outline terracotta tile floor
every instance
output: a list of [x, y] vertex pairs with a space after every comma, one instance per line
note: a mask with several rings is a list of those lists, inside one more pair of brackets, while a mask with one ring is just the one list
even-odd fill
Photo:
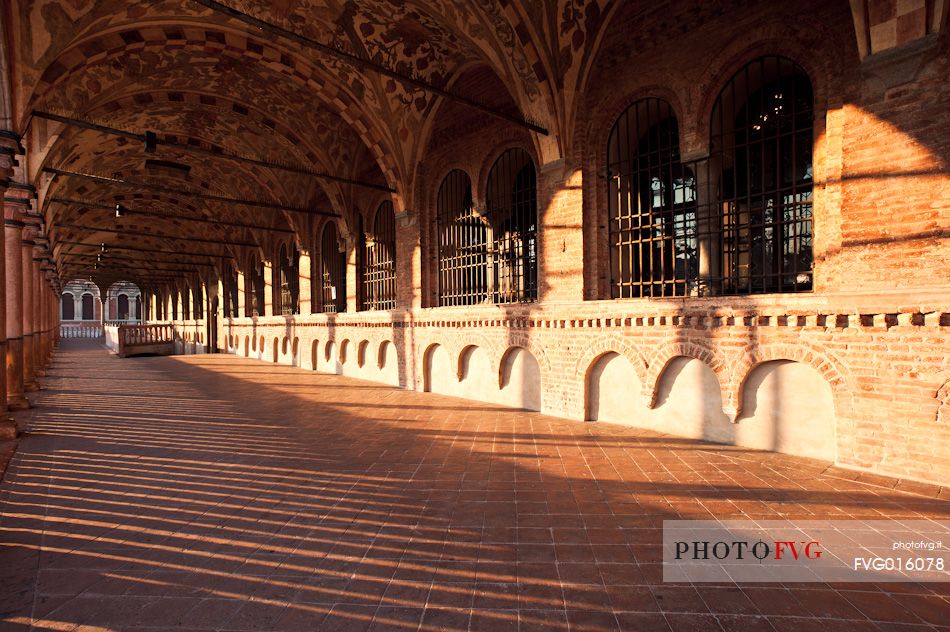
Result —
[[856, 475], [807, 460], [711, 445], [602, 424], [586, 424], [225, 356], [117, 359], [85, 341], [64, 341], [33, 419], [0, 491], [0, 630], [58, 630], [601, 630], [918, 630], [950, 625], [949, 585], [663, 585], [657, 552], [663, 518], [760, 517], [950, 517], [950, 502], [895, 490], [893, 481], [876, 477], [862, 483]]

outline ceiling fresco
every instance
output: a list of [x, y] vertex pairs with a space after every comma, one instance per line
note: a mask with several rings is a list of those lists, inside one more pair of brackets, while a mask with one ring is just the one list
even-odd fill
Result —
[[[437, 1], [229, 0], [12, 0], [8, 10], [14, 55], [12, 119], [32, 147], [22, 178], [35, 186], [60, 269], [80, 270], [81, 264], [65, 263], [65, 251], [96, 255], [95, 247], [58, 245], [58, 241], [123, 244], [143, 248], [174, 249], [176, 234], [199, 232], [221, 242], [193, 244], [213, 254], [254, 261], [290, 241], [305, 249], [326, 217], [335, 215], [344, 236], [352, 232], [357, 216], [373, 211], [384, 195], [401, 211], [414, 208], [418, 166], [435, 132], [440, 114], [459, 106], [488, 117], [503, 102], [505, 116], [529, 130], [543, 160], [558, 159], [573, 127], [574, 85], [581, 81], [613, 4], [603, 0]], [[67, 175], [50, 175], [49, 168], [164, 187], [144, 190]], [[122, 200], [156, 211], [153, 216], [110, 217], [109, 207]], [[189, 191], [286, 206], [280, 209], [196, 198]], [[34, 111], [105, 126], [110, 131], [94, 130], [30, 115]], [[150, 152], [124, 133], [154, 132], [160, 141], [157, 150]], [[474, 68], [491, 76], [483, 82], [459, 81]], [[146, 159], [175, 164], [176, 168], [148, 168]], [[184, 221], [183, 217], [220, 220], [221, 226]], [[121, 235], [76, 227], [123, 228]], [[238, 155], [268, 164], [251, 164], [223, 157]], [[335, 175], [336, 179], [321, 178], [301, 171]], [[266, 21], [268, 29], [256, 28], [250, 20]]]

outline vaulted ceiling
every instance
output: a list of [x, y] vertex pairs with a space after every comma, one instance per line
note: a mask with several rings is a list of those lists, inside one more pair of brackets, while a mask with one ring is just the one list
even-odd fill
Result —
[[[565, 138], [561, 129], [573, 106], [563, 86], [574, 85], [604, 21], [605, 0], [495, 2], [370, 0], [12, 0], [3, 16], [12, 52], [12, 101], [6, 114], [29, 147], [23, 178], [35, 186], [62, 275], [85, 273], [101, 242], [113, 245], [113, 256], [185, 262], [184, 252], [210, 253], [191, 260], [212, 263], [231, 255], [243, 262], [257, 250], [268, 253], [276, 242], [306, 235], [326, 216], [340, 216], [345, 228], [354, 210], [390, 194], [398, 209], [411, 208], [415, 171], [442, 106], [448, 101], [502, 116], [531, 131], [540, 154], [555, 159]], [[455, 86], [460, 77], [475, 70], [494, 76], [483, 90], [508, 91], [502, 98], [471, 85]], [[227, 199], [267, 202], [278, 209], [196, 197], [192, 191]], [[140, 135], [154, 132], [158, 147], [147, 153]], [[129, 212], [116, 219], [113, 208], [118, 203]], [[321, 178], [299, 171], [332, 174], [336, 179]], [[71, 173], [92, 174], [109, 180], [88, 179]], [[258, 161], [227, 159], [226, 154]]]
[[[275, 251], [275, 244], [295, 239], [301, 247], [325, 217], [338, 216], [344, 233], [356, 226], [353, 217], [389, 197], [399, 211], [414, 208], [418, 166], [429, 145], [447, 128], [438, 115], [468, 108], [529, 132], [541, 163], [566, 157], [588, 74], [602, 51], [631, 44], [631, 25], [650, 20], [660, 28], [697, 23], [745, 2], [561, 0], [9, 0], [0, 10], [8, 59], [1, 59], [0, 122], [22, 136], [28, 152], [17, 179], [36, 188], [35, 212], [42, 213], [61, 277], [88, 273], [102, 242], [113, 246], [110, 256], [126, 258], [143, 284], [166, 277], [158, 268], [202, 269], [231, 256], [241, 265]], [[648, 47], [656, 34], [645, 28], [636, 32], [637, 47]], [[115, 266], [111, 272], [97, 267], [94, 275], [130, 276]], [[155, 134], [154, 148], [142, 141], [147, 131]], [[129, 211], [116, 219], [116, 203]]]

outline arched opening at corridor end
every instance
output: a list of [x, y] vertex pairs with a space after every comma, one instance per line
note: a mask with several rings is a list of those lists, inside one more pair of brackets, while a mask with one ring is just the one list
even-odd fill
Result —
[[136, 284], [128, 281], [118, 281], [110, 285], [106, 293], [105, 306], [105, 322], [137, 322], [143, 320], [142, 309], [142, 292]]

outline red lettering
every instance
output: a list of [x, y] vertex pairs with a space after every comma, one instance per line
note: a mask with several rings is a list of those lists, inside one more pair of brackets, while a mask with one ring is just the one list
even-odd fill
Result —
[[795, 542], [791, 541], [777, 541], [774, 543], [776, 548], [775, 557], [776, 560], [781, 560], [785, 547], [789, 548], [794, 559], [798, 561], [799, 555]]

